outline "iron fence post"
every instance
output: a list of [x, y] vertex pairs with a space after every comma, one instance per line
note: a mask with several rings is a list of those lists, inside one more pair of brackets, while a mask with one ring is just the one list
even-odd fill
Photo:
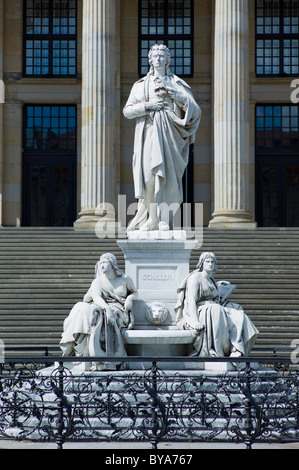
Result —
[[297, 365], [296, 370], [296, 436], [298, 436], [299, 434], [299, 368]]
[[245, 401], [245, 428], [247, 436], [244, 441], [246, 445], [246, 449], [252, 449], [252, 439], [251, 435], [252, 427], [252, 423], [251, 402], [251, 386], [250, 381], [251, 367], [249, 362], [246, 362], [246, 391], [247, 397]]
[[63, 413], [64, 409], [63, 397], [64, 387], [64, 369], [63, 362], [59, 362], [58, 375], [58, 387], [59, 391], [58, 402], [57, 417], [58, 415], [57, 424], [57, 432], [58, 430], [57, 439], [57, 449], [63, 449], [63, 445], [64, 441], [63, 437], [64, 423]]
[[158, 448], [158, 436], [157, 438], [158, 426], [157, 405], [157, 364], [156, 362], [152, 362], [152, 366], [151, 370], [152, 374], [152, 389], [153, 393], [152, 402], [152, 426], [153, 436], [151, 442], [153, 450]]

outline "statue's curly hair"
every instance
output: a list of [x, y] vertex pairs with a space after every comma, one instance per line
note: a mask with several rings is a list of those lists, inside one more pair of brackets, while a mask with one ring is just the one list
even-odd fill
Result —
[[164, 51], [165, 52], [167, 57], [166, 66], [166, 75], [171, 73], [170, 70], [171, 59], [171, 55], [170, 51], [166, 45], [162, 44], [154, 44], [149, 51], [148, 56], [150, 68], [149, 74], [152, 74], [153, 72], [152, 59], [153, 52], [155, 49], [159, 49]]

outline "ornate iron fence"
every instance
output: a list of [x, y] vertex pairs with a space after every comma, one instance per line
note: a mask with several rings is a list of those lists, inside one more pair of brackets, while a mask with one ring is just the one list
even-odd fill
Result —
[[[57, 448], [62, 449], [65, 442], [78, 440], [115, 441], [131, 439], [150, 442], [155, 450], [162, 441], [189, 441], [199, 442], [226, 441], [242, 443], [249, 449], [256, 442], [282, 442], [299, 441], [299, 371], [287, 357], [258, 357], [226, 359], [205, 358], [207, 362], [233, 362], [238, 365], [238, 370], [226, 372], [216, 372], [191, 369], [173, 371], [160, 368], [161, 360], [165, 364], [174, 358], [117, 358], [118, 362], [130, 364], [130, 369], [114, 371], [81, 371], [80, 366], [91, 358], [76, 358], [77, 366], [73, 369], [70, 363], [75, 358], [47, 357], [17, 357], [7, 357], [2, 365], [0, 377], [0, 438], [23, 440], [53, 441], [57, 443]], [[146, 361], [152, 365], [146, 370], [134, 370], [134, 362]], [[182, 357], [174, 359], [177, 363], [194, 364], [198, 359]], [[106, 358], [110, 363], [116, 359]], [[101, 358], [92, 358], [96, 361]]]

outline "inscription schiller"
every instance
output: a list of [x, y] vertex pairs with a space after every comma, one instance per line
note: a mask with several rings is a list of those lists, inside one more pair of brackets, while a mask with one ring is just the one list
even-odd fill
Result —
[[151, 274], [143, 274], [142, 276], [142, 280], [154, 281], [158, 280], [163, 281], [174, 281], [175, 279], [173, 275], [172, 274], [162, 273], [155, 273]]
[[138, 289], [153, 290], [158, 289], [167, 290], [175, 288], [176, 290], [177, 278], [177, 267], [162, 269], [150, 267], [146, 268], [141, 266], [138, 270]]

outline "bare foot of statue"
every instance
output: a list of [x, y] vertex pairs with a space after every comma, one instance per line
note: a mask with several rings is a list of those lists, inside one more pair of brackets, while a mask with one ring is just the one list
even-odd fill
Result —
[[170, 229], [170, 227], [166, 222], [162, 221], [160, 222], [159, 222], [158, 226], [159, 230], [164, 231], [169, 231]]
[[242, 355], [242, 353], [235, 348], [233, 348], [231, 352], [230, 357], [241, 357]]
[[158, 228], [158, 226], [156, 222], [151, 218], [150, 218], [140, 227], [140, 231], [144, 231], [157, 230]]

